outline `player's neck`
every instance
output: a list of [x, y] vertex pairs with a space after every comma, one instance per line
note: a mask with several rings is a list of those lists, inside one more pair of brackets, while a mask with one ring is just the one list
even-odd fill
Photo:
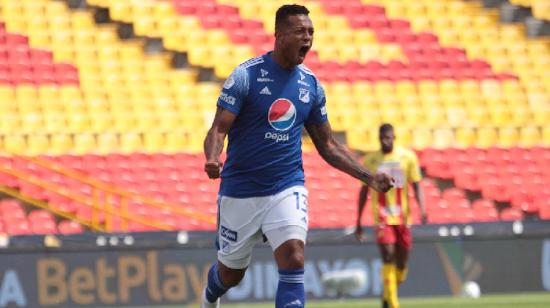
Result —
[[293, 69], [295, 66], [296, 65], [287, 60], [282, 55], [282, 54], [275, 49], [271, 54], [271, 57], [275, 63], [277, 63], [282, 69], [289, 70]]

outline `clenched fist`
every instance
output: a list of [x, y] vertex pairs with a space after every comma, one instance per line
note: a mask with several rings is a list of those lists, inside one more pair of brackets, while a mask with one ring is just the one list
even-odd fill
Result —
[[216, 161], [208, 161], [205, 163], [204, 170], [210, 179], [216, 179], [220, 177], [221, 172], [223, 164], [223, 163]]
[[376, 173], [373, 177], [371, 182], [369, 184], [373, 189], [379, 192], [383, 192], [384, 193], [393, 188], [395, 184], [395, 180], [390, 176], [384, 173]]

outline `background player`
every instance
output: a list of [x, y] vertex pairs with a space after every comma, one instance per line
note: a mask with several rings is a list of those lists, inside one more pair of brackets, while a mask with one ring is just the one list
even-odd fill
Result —
[[[327, 118], [324, 90], [311, 71], [301, 64], [312, 45], [314, 29], [306, 8], [298, 5], [283, 5], [276, 13], [275, 46], [272, 52], [250, 60], [237, 67], [225, 83], [219, 98], [217, 110], [212, 126], [205, 139], [204, 148], [206, 159], [205, 170], [210, 178], [222, 178], [219, 195], [218, 260], [209, 271], [207, 286], [204, 291], [201, 307], [217, 307], [221, 296], [231, 287], [237, 285], [242, 279], [249, 264], [252, 248], [265, 235], [274, 252], [274, 256], [279, 270], [279, 282], [276, 297], [276, 307], [305, 307], [304, 285], [304, 244], [307, 232], [307, 191], [304, 187], [304, 177], [301, 153], [301, 133], [305, 126], [319, 153], [329, 164], [359, 179], [379, 191], [386, 191], [392, 187], [392, 178], [382, 173], [373, 176], [354, 159], [345, 148], [334, 139]], [[219, 157], [222, 151], [226, 134], [228, 138], [227, 160], [223, 169]]]
[[[373, 214], [376, 225], [376, 235], [383, 261], [382, 276], [384, 285], [383, 298], [383, 307], [399, 308], [397, 296], [397, 287], [406, 279], [408, 255], [412, 244], [412, 239], [410, 230], [411, 216], [408, 198], [408, 192], [409, 182], [413, 186], [416, 198], [421, 210], [422, 220], [424, 224], [426, 219], [423, 194], [419, 183], [421, 176], [417, 158], [414, 152], [394, 145], [395, 135], [393, 126], [389, 124], [382, 124], [379, 129], [380, 150], [367, 155], [364, 160], [365, 166], [370, 170], [374, 170], [391, 175], [395, 182], [395, 188], [385, 193], [373, 192], [371, 198]], [[357, 223], [355, 233], [360, 242], [365, 240], [361, 224], [361, 218], [367, 199], [369, 188], [363, 184], [359, 194]]]

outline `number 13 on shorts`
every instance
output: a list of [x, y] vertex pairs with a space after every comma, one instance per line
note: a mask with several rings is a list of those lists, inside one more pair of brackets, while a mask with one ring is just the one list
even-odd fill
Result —
[[304, 194], [296, 191], [295, 190], [294, 195], [296, 199], [296, 209], [301, 211], [307, 214], [308, 210], [308, 206], [307, 195]]

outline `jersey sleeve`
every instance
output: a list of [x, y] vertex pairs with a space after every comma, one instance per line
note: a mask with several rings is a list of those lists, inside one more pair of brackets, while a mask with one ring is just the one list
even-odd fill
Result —
[[408, 167], [407, 176], [407, 180], [412, 183], [419, 182], [422, 178], [419, 163], [417, 157], [414, 152], [411, 151], [408, 156], [408, 162], [409, 160]]
[[217, 102], [217, 106], [221, 107], [230, 111], [236, 114], [238, 114], [240, 111], [248, 93], [249, 87], [249, 80], [248, 71], [244, 68], [239, 66], [235, 69], [227, 79], [224, 84], [220, 95]]
[[328, 121], [328, 118], [326, 106], [326, 99], [325, 92], [323, 88], [318, 80], [317, 80], [316, 98], [312, 107], [312, 109], [306, 122], [306, 124], [322, 124]]

